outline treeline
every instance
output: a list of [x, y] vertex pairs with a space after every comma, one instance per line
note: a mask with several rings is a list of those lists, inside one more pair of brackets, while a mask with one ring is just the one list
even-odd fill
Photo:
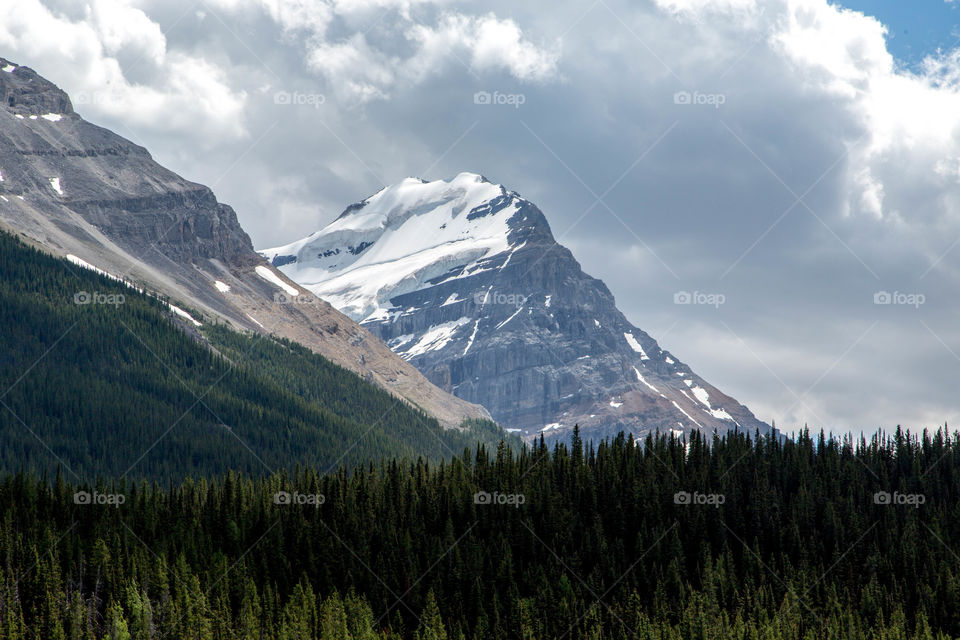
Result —
[[232, 470], [261, 475], [300, 464], [326, 468], [388, 457], [448, 458], [476, 442], [497, 442], [504, 434], [494, 423], [477, 421], [464, 431], [443, 430], [435, 419], [300, 345], [267, 337], [240, 334], [222, 326], [205, 325], [199, 333], [178, 327], [165, 303], [112, 280], [29, 248], [8, 234], [0, 233], [0, 471], [66, 469], [71, 480], [78, 481], [104, 476], [161, 479], [216, 474]]
[[804, 432], [795, 441], [735, 434], [709, 441], [695, 433], [688, 443], [659, 437], [639, 443], [624, 437], [592, 447], [575, 436], [570, 446], [479, 449], [439, 463], [388, 461], [325, 475], [310, 468], [254, 479], [235, 473], [165, 486], [117, 482], [78, 488], [63, 479], [18, 475], [0, 481], [0, 551], [4, 575], [0, 595], [0, 635], [6, 638], [266, 638], [437, 638], [462, 639], [667, 638], [876, 639], [960, 637], [960, 443], [944, 431], [915, 437], [899, 431], [890, 436], [858, 441], [812, 438]]

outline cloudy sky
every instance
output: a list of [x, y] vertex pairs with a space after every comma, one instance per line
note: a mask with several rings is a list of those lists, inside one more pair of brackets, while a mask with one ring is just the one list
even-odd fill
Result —
[[[842, 6], [821, 0], [601, 0], [572, 3], [433, 0], [68, 0], [0, 0], [0, 55], [33, 68], [71, 93], [79, 114], [147, 147], [161, 164], [214, 189], [220, 200], [234, 206], [258, 248], [290, 242], [328, 223], [347, 205], [405, 177], [444, 178], [465, 170], [479, 172], [536, 202], [587, 271], [607, 282], [627, 316], [716, 385], [786, 431], [804, 423], [838, 432], [960, 424], [960, 36], [955, 29], [960, 3], [925, 0], [922, 10], [897, 0], [851, 0]], [[724, 304], [674, 304], [684, 291]]]

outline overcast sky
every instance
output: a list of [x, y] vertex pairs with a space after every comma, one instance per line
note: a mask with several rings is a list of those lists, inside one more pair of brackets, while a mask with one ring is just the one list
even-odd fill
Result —
[[[347, 206], [408, 175], [435, 179], [475, 170], [534, 201], [587, 272], [606, 281], [627, 317], [717, 386], [787, 432], [804, 423], [836, 432], [929, 427], [960, 421], [960, 71], [955, 3], [927, 0], [935, 9], [901, 26], [902, 11], [872, 17], [817, 0], [601, 0], [569, 3], [423, 0], [206, 0], [0, 1], [0, 55], [34, 68], [69, 92], [80, 115], [147, 147], [158, 161], [190, 179], [211, 186], [220, 200], [233, 206], [258, 248], [287, 243], [326, 225]], [[712, 294], [722, 305], [673, 303], [678, 292]]]

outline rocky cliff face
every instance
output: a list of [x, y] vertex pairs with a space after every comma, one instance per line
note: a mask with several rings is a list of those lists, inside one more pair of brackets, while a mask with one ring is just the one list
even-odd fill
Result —
[[487, 416], [484, 410], [438, 389], [363, 328], [282, 276], [257, 254], [230, 206], [219, 203], [210, 188], [186, 180], [156, 163], [146, 150], [107, 130], [88, 123], [74, 112], [68, 95], [30, 69], [0, 59], [0, 226], [18, 233], [58, 254], [72, 256], [77, 264], [90, 265], [166, 296], [178, 305], [192, 308], [203, 318], [225, 320], [239, 328], [272, 333], [302, 342], [317, 352], [387, 388], [434, 415], [448, 426], [459, 425], [463, 418]]
[[727, 430], [732, 428], [770, 430], [745, 407], [706, 382], [644, 332], [627, 322], [604, 283], [584, 273], [570, 251], [555, 242], [543, 212], [518, 194], [468, 172], [449, 181], [425, 182], [410, 178], [348, 208], [335, 222], [297, 243], [260, 252], [287, 275], [371, 330], [436, 384], [466, 400], [484, 405], [504, 427], [519, 429], [524, 437], [564, 436], [578, 423], [585, 436], [604, 437], [625, 430], [639, 436], [651, 431]]
[[240, 226], [232, 208], [219, 203], [209, 188], [186, 180], [155, 163], [147, 150], [85, 121], [75, 113], [66, 94], [28, 68], [18, 67], [0, 58], [6, 72], [0, 71], [0, 93], [6, 106], [2, 121], [3, 189], [10, 194], [27, 196], [32, 207], [53, 211], [64, 206], [105, 235], [114, 238], [134, 255], [154, 253], [186, 265], [195, 260], [214, 259], [253, 261], [251, 240]]
[[48, 113], [61, 114], [74, 114], [70, 98], [52, 83], [41, 77], [31, 69], [18, 66], [0, 57], [0, 71], [11, 74], [0, 86], [0, 98], [10, 113], [25, 116]]

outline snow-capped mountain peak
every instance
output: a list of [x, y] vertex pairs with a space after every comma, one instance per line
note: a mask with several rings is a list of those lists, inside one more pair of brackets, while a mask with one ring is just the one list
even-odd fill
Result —
[[399, 356], [417, 367], [434, 383], [464, 399], [484, 405], [499, 422], [530, 439], [542, 432], [549, 437], [563, 437], [578, 423], [585, 436], [604, 437], [625, 430], [640, 435], [648, 431], [754, 429], [769, 431], [748, 409], [706, 382], [622, 315], [606, 285], [584, 273], [570, 252], [556, 242], [540, 209], [519, 195], [474, 173], [462, 173], [451, 179], [428, 182], [411, 177], [347, 208], [342, 215], [321, 230], [297, 242], [260, 252], [285, 274], [377, 334]]
[[264, 256], [297, 282], [301, 282], [355, 320], [365, 322], [384, 318], [392, 308], [390, 299], [447, 278], [465, 277], [494, 266], [485, 264], [486, 260], [511, 248], [512, 221], [526, 202], [519, 196], [477, 174], [464, 172], [449, 180], [425, 181], [412, 177], [385, 188], [363, 201], [350, 206], [334, 221], [318, 232], [292, 244], [260, 251]]

